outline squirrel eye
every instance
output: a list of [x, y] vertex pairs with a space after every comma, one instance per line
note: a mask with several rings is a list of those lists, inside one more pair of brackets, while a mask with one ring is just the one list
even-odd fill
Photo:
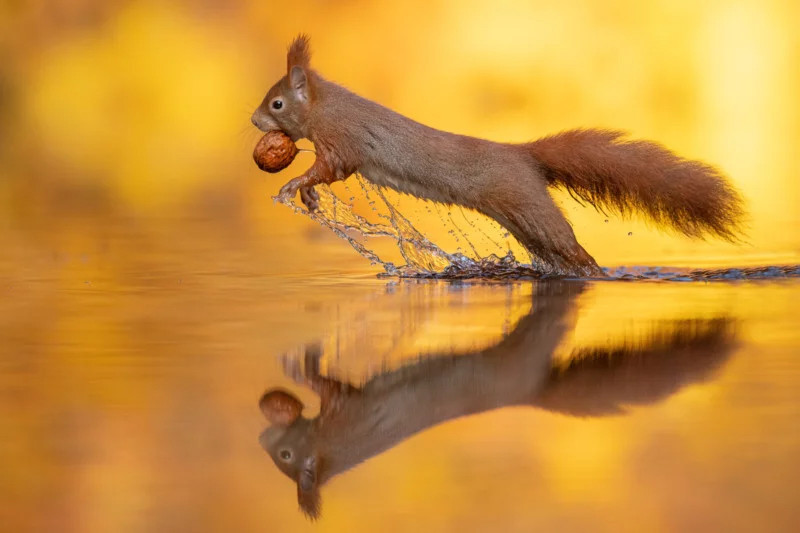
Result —
[[280, 457], [283, 461], [287, 461], [291, 460], [292, 456], [292, 452], [290, 450], [284, 449], [279, 452]]
[[272, 102], [272, 108], [276, 110], [278, 110], [282, 108], [283, 107], [283, 103], [282, 100], [278, 99], [277, 99]]

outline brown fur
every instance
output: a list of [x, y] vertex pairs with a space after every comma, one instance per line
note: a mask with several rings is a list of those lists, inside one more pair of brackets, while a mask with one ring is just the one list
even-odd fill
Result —
[[729, 240], [735, 240], [743, 210], [741, 197], [719, 170], [702, 162], [684, 159], [654, 142], [625, 140], [623, 132], [616, 131], [584, 129], [568, 131], [543, 138], [526, 146], [545, 168], [545, 174], [550, 184], [565, 189], [599, 209], [609, 208], [623, 215], [636, 211], [642, 212], [659, 225], [669, 226], [690, 237], [701, 237], [708, 233]]
[[531, 253], [533, 261], [546, 274], [577, 276], [603, 276], [602, 270], [577, 241], [570, 225], [547, 191], [549, 186], [561, 186], [599, 208], [611, 207], [625, 214], [635, 209], [643, 211], [659, 224], [671, 225], [688, 236], [700, 236], [705, 232], [733, 240], [742, 210], [738, 195], [717, 170], [702, 163], [682, 159], [653, 143], [619, 141], [619, 133], [596, 130], [576, 130], [522, 145], [499, 143], [440, 131], [414, 121], [327, 80], [311, 69], [308, 36], [301, 35], [290, 46], [287, 61], [287, 74], [272, 87], [251, 119], [263, 131], [281, 129], [294, 140], [308, 137], [316, 147], [316, 162], [302, 175], [288, 182], [280, 191], [281, 198], [290, 199], [300, 190], [302, 200], [313, 210], [317, 202], [313, 185], [341, 180], [357, 172], [375, 184], [433, 201], [469, 207], [494, 219], [507, 228]]
[[289, 72], [293, 66], [300, 66], [307, 69], [310, 69], [310, 61], [311, 53], [309, 36], [305, 34], [299, 34], [290, 45], [287, 54], [287, 72]]

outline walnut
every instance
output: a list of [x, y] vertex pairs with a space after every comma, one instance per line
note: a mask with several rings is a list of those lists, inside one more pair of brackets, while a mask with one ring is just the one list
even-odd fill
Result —
[[297, 154], [298, 150], [294, 142], [286, 134], [278, 130], [267, 132], [257, 144], [254, 150], [253, 155], [254, 160], [260, 169], [267, 172], [274, 173], [281, 171], [291, 163]]
[[259, 405], [262, 411], [271, 424], [275, 424], [281, 426], [287, 426], [294, 422], [302, 412], [303, 407], [302, 403], [285, 390], [275, 389], [264, 394], [260, 400]]

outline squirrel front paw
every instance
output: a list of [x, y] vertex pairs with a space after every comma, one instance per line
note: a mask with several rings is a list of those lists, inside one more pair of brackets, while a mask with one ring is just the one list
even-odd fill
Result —
[[302, 184], [299, 179], [295, 178], [295, 179], [289, 181], [280, 189], [279, 194], [280, 197], [284, 197], [293, 198]]
[[299, 190], [302, 201], [311, 212], [316, 211], [319, 207], [319, 195], [314, 189], [313, 185], [305, 185], [306, 181], [302, 177], [293, 179], [284, 185], [280, 190], [278, 195], [274, 198], [283, 203], [291, 203], [293, 199]]
[[284, 203], [291, 203], [293, 199], [296, 195], [298, 190], [303, 186], [303, 181], [299, 178], [295, 178], [286, 183], [280, 190], [278, 195], [274, 198]]
[[299, 189], [302, 202], [305, 204], [309, 211], [313, 212], [319, 209], [319, 195], [312, 185], [307, 187], [302, 187]]

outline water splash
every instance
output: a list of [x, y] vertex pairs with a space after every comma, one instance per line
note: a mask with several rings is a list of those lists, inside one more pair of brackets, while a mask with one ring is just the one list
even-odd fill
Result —
[[[356, 212], [353, 201], [356, 197], [350, 193], [347, 201], [343, 200], [327, 185], [315, 186], [319, 196], [319, 209], [313, 213], [296, 203], [273, 198], [298, 213], [310, 218], [348, 242], [355, 250], [372, 264], [383, 266], [383, 276], [430, 279], [539, 279], [551, 277], [535, 258], [528, 256], [529, 264], [518, 260], [510, 247], [503, 251], [502, 245], [466, 215], [461, 207], [455, 206], [472, 232], [472, 236], [457, 223], [449, 205], [445, 220], [439, 204], [431, 203], [425, 207], [433, 216], [432, 205], [437, 219], [450, 221], [448, 233], [459, 245], [459, 250], [450, 254], [419, 231], [387, 196], [385, 191], [357, 175], [350, 179], [357, 183], [364, 194], [374, 220]], [[800, 265], [715, 269], [696, 269], [672, 267], [647, 267], [643, 266], [602, 268], [607, 277], [595, 278], [605, 280], [717, 281], [771, 279], [800, 277]], [[382, 237], [393, 240], [405, 264], [397, 265], [392, 261], [382, 259], [369, 240]], [[495, 250], [483, 255], [479, 253], [475, 234]], [[462, 252], [467, 247], [474, 257]], [[506, 231], [502, 237], [509, 240], [510, 236]]]
[[[419, 278], [441, 276], [454, 266], [464, 266], [480, 262], [461, 253], [448, 253], [429, 239], [410, 222], [387, 197], [385, 192], [359, 176], [355, 176], [376, 219], [371, 221], [367, 217], [356, 212], [353, 205], [344, 201], [325, 185], [315, 186], [319, 196], [319, 209], [313, 213], [293, 202], [282, 202], [296, 212], [309, 217], [347, 241], [360, 254], [373, 264], [383, 266], [386, 275]], [[397, 266], [391, 261], [382, 259], [368, 241], [376, 237], [387, 237], [394, 240], [405, 264]], [[465, 232], [453, 223], [472, 250], [477, 251]], [[519, 265], [512, 255], [505, 260]]]

